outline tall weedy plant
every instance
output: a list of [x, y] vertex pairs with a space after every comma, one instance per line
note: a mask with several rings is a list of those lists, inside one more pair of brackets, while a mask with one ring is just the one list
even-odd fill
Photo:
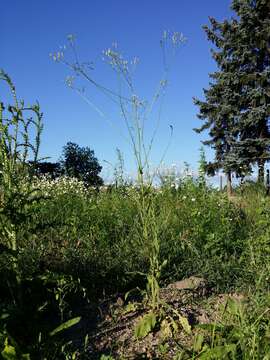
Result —
[[[125, 59], [119, 50], [116, 42], [108, 49], [103, 52], [103, 59], [112, 69], [116, 75], [118, 82], [118, 88], [113, 90], [96, 82], [90, 72], [93, 70], [93, 64], [88, 62], [82, 62], [79, 57], [75, 44], [74, 36], [69, 35], [68, 40], [69, 48], [73, 55], [72, 61], [68, 60], [65, 52], [68, 47], [63, 47], [57, 52], [51, 55], [54, 61], [59, 62], [65, 65], [72, 71], [72, 75], [67, 77], [67, 85], [74, 90], [90, 104], [102, 117], [107, 118], [102, 110], [92, 103], [90, 99], [86, 97], [84, 89], [77, 87], [74, 81], [76, 76], [85, 80], [113, 101], [119, 108], [128, 134], [127, 138], [131, 146], [136, 165], [138, 193], [137, 199], [138, 217], [138, 231], [140, 235], [141, 245], [146, 250], [149, 261], [149, 271], [147, 275], [147, 290], [149, 302], [152, 309], [156, 309], [159, 305], [159, 281], [162, 267], [166, 264], [160, 264], [160, 247], [159, 236], [162, 224], [159, 223], [155, 204], [155, 194], [153, 190], [153, 176], [150, 171], [150, 155], [160, 122], [162, 106], [168, 81], [169, 66], [171, 55], [175, 54], [181, 43], [185, 40], [182, 34], [177, 32], [172, 33], [168, 31], [164, 31], [162, 38], [160, 42], [162, 54], [164, 73], [162, 78], [158, 83], [156, 90], [149, 102], [139, 96], [134, 81], [134, 75], [139, 59], [136, 57], [130, 61]], [[146, 124], [152, 116], [156, 116], [150, 137], [146, 137]], [[160, 160], [162, 162], [167, 149], [165, 149], [164, 153]], [[157, 107], [157, 112], [153, 112]]]
[[[19, 235], [24, 221], [30, 208], [31, 203], [39, 197], [38, 190], [32, 187], [34, 173], [31, 168], [38, 160], [38, 156], [40, 145], [40, 138], [42, 130], [42, 115], [38, 104], [31, 106], [25, 106], [24, 102], [18, 100], [15, 87], [9, 76], [2, 70], [0, 70], [0, 82], [7, 85], [10, 92], [13, 103], [8, 105], [4, 105], [3, 96], [1, 94], [0, 103], [0, 221], [1, 243], [2, 248], [12, 256], [13, 262], [13, 268], [17, 276], [17, 281], [20, 282], [19, 275], [17, 271], [17, 256], [19, 248]], [[35, 134], [32, 140], [33, 129]], [[32, 166], [29, 165], [30, 158]]]

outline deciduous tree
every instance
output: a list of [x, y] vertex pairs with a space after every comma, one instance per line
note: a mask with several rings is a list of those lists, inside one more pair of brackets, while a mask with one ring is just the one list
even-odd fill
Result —
[[63, 157], [61, 161], [61, 165], [63, 172], [65, 175], [77, 178], [81, 180], [88, 186], [98, 186], [103, 184], [103, 180], [99, 175], [102, 169], [102, 167], [95, 156], [94, 151], [87, 147], [81, 147], [75, 143], [69, 142], [63, 147]]

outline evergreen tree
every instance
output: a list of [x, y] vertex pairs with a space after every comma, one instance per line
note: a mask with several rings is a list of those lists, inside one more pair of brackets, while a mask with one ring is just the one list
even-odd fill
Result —
[[257, 162], [259, 170], [259, 180], [263, 182], [264, 176], [264, 162], [269, 159], [270, 134], [269, 129], [270, 105], [270, 4], [269, 0], [248, 0], [234, 0], [232, 4], [232, 8], [237, 14], [240, 19], [237, 32], [239, 36], [238, 40], [239, 44], [233, 56], [235, 62], [239, 61], [239, 70], [238, 75], [242, 90], [242, 100], [239, 117], [239, 121], [241, 128], [240, 140], [238, 146], [247, 151], [251, 162]]
[[208, 89], [204, 91], [206, 101], [194, 100], [195, 104], [199, 106], [200, 110], [198, 117], [206, 121], [197, 131], [209, 130], [210, 139], [204, 143], [211, 146], [215, 149], [215, 161], [208, 164], [208, 170], [214, 172], [221, 167], [226, 171], [230, 189], [230, 179], [232, 171], [241, 176], [251, 171], [251, 166], [256, 162], [259, 166], [259, 178], [262, 179], [264, 175], [264, 162], [270, 158], [269, 152], [270, 138], [269, 125], [270, 105], [270, 0], [233, 0], [232, 7], [239, 18], [218, 22], [214, 19], [210, 18], [211, 27], [204, 27], [209, 40], [215, 45], [216, 49], [211, 52], [218, 66], [218, 71], [209, 75], [214, 81]]

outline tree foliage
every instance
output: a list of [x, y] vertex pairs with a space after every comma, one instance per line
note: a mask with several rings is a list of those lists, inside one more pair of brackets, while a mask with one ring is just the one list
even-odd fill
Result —
[[95, 156], [94, 151], [87, 147], [81, 147], [75, 143], [69, 142], [63, 147], [63, 157], [61, 161], [61, 166], [63, 173], [67, 176], [73, 177], [77, 178], [81, 180], [88, 186], [98, 186], [103, 184], [103, 180], [99, 175], [102, 169], [102, 167]]
[[52, 162], [44, 161], [35, 163], [35, 165], [31, 160], [29, 163], [32, 168], [33, 166], [35, 175], [40, 176], [48, 176], [53, 179], [54, 179], [62, 175], [62, 173], [61, 164], [58, 162]]
[[195, 130], [199, 133], [207, 129], [210, 139], [204, 142], [215, 150], [215, 160], [208, 164], [208, 173], [215, 173], [218, 169], [223, 168], [229, 176], [233, 172], [240, 176], [248, 174], [255, 163], [259, 165], [259, 176], [263, 178], [264, 163], [270, 159], [270, 133], [269, 129], [270, 107], [270, 2], [266, 0], [233, 0], [231, 7], [238, 17], [219, 22], [210, 17], [210, 26], [204, 26], [209, 41], [213, 42], [212, 56], [218, 65], [218, 70], [210, 75], [211, 81], [208, 89], [204, 89], [205, 101], [194, 99], [195, 104], [199, 107], [198, 117], [204, 121], [203, 125]]

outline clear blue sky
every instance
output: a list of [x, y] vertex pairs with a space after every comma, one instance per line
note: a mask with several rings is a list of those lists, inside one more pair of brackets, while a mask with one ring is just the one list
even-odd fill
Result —
[[[44, 131], [42, 141], [42, 155], [51, 157], [55, 161], [60, 156], [63, 145], [68, 141], [73, 141], [82, 146], [88, 146], [93, 150], [103, 166], [103, 159], [115, 164], [116, 159], [115, 150], [117, 146], [123, 152], [128, 170], [132, 170], [133, 164], [128, 145], [118, 132], [117, 126], [112, 128], [88, 105], [63, 83], [68, 72], [62, 65], [53, 63], [49, 57], [49, 53], [66, 43], [66, 36], [71, 33], [76, 35], [78, 48], [84, 60], [95, 60], [99, 64], [99, 55], [115, 41], [128, 57], [138, 56], [140, 60], [137, 76], [138, 92], [148, 96], [159, 78], [162, 70], [159, 43], [160, 37], [164, 29], [182, 32], [187, 39], [174, 62], [170, 75], [170, 81], [161, 123], [152, 157], [153, 162], [157, 163], [169, 138], [169, 124], [174, 126], [173, 139], [165, 159], [166, 164], [188, 162], [196, 169], [202, 137], [191, 130], [201, 124], [196, 117], [197, 110], [192, 101], [193, 96], [201, 98], [203, 87], [207, 87], [209, 81], [208, 74], [216, 69], [210, 54], [210, 45], [201, 26], [209, 23], [208, 15], [222, 20], [231, 16], [230, 0], [139, 0], [135, 1], [125, 0], [1, 0], [1, 48], [0, 67], [9, 73], [16, 85], [19, 97], [30, 103], [38, 100], [44, 113]], [[120, 129], [123, 124], [116, 110], [109, 101], [97, 95], [93, 88], [89, 88], [89, 97], [108, 114], [112, 114], [112, 121], [118, 123]], [[111, 85], [107, 72], [97, 66], [97, 78], [104, 84]], [[207, 151], [208, 159], [213, 155]]]

